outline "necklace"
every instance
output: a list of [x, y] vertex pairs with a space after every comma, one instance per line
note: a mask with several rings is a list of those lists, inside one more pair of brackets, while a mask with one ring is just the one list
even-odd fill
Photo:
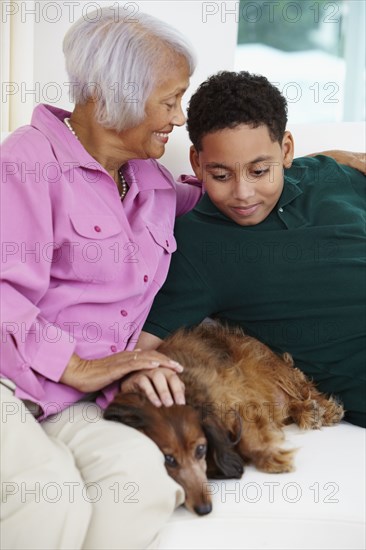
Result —
[[[126, 180], [123, 174], [121, 169], [118, 169], [118, 174], [120, 181], [122, 189], [122, 191], [120, 195], [120, 200], [122, 201], [125, 197], [127, 193], [128, 189], [128, 185]], [[64, 122], [67, 127], [71, 132], [78, 141], [79, 139], [76, 133], [71, 124], [70, 119], [71, 118], [66, 117], [65, 119], [64, 117]]]

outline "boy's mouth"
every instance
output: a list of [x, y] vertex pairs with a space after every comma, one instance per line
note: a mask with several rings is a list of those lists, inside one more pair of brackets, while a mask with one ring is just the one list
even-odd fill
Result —
[[255, 213], [260, 206], [260, 203], [255, 203], [257, 204], [246, 206], [234, 207], [230, 207], [235, 213], [236, 214], [242, 216], [249, 216]]

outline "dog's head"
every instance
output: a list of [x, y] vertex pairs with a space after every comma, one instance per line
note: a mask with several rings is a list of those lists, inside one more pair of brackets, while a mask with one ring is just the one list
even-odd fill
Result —
[[104, 412], [104, 418], [124, 423], [141, 431], [155, 442], [164, 455], [166, 468], [170, 476], [184, 488], [186, 496], [185, 504], [187, 508], [202, 516], [212, 511], [211, 497], [206, 472], [209, 463], [209, 474], [215, 473], [215, 477], [227, 478], [234, 477], [241, 477], [243, 467], [241, 459], [233, 450], [233, 444], [226, 431], [217, 418], [210, 416], [203, 417], [198, 410], [188, 405], [174, 405], [170, 407], [156, 407], [150, 403], [146, 397], [138, 393], [123, 394], [119, 393]]

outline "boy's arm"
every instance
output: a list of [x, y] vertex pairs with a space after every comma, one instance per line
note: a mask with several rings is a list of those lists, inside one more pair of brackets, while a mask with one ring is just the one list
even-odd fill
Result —
[[148, 350], [155, 350], [159, 346], [162, 341], [160, 338], [152, 334], [145, 331], [142, 331], [137, 342], [136, 347], [135, 349]]
[[356, 169], [360, 171], [366, 175], [366, 155], [365, 153], [345, 151], [343, 150], [327, 150], [329, 151], [324, 151], [307, 155], [311, 157], [315, 156], [320, 155], [328, 156], [332, 158], [337, 162]]

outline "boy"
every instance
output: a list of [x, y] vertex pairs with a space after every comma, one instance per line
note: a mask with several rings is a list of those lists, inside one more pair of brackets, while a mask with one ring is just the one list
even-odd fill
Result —
[[[243, 73], [222, 72], [205, 81], [190, 100], [187, 125], [192, 144], [190, 158], [196, 177], [204, 182], [206, 193], [193, 211], [176, 220], [175, 233], [179, 249], [173, 256], [167, 280], [156, 299], [144, 329], [149, 335], [143, 335], [138, 345], [155, 347], [161, 339], [182, 326], [194, 326], [209, 317], [240, 326], [250, 335], [262, 341], [276, 352], [291, 352], [297, 367], [313, 379], [320, 390], [338, 396], [344, 404], [348, 421], [365, 427], [365, 346], [366, 320], [365, 247], [366, 243], [365, 216], [366, 209], [365, 178], [361, 173], [324, 156], [300, 158], [293, 161], [294, 147], [292, 135], [286, 130], [287, 108], [285, 99], [265, 77]], [[175, 375], [164, 380], [155, 379], [151, 387], [152, 399], [157, 404], [165, 388], [178, 402], [183, 402], [182, 389]], [[148, 374], [143, 381], [140, 374], [139, 385], [148, 383]], [[170, 397], [161, 400], [170, 405]]]

